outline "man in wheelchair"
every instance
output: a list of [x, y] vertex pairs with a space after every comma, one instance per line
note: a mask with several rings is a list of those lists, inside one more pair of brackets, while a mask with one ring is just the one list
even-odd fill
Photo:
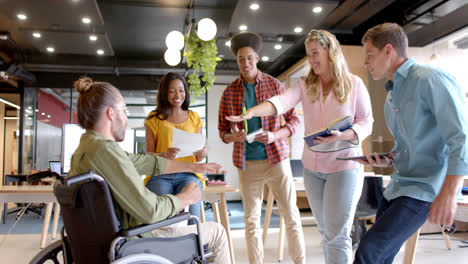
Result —
[[[199, 201], [201, 197], [198, 185], [192, 183], [187, 186], [178, 194], [157, 196], [145, 187], [141, 175], [155, 175], [180, 172], [196, 172], [201, 173], [218, 171], [222, 166], [214, 163], [195, 164], [168, 160], [157, 156], [127, 153], [120, 148], [117, 142], [123, 141], [125, 135], [127, 117], [125, 113], [125, 103], [118, 89], [106, 82], [94, 82], [89, 78], [82, 78], [75, 82], [75, 88], [79, 94], [78, 103], [78, 122], [87, 131], [81, 137], [79, 146], [72, 157], [69, 178], [87, 172], [91, 171], [100, 175], [106, 180], [115, 202], [115, 209], [124, 229], [135, 227], [142, 224], [150, 224], [176, 215], [187, 206]], [[202, 240], [213, 253], [209, 262], [226, 264], [231, 262], [225, 230], [222, 226], [216, 223], [203, 223], [201, 236]], [[145, 237], [175, 237], [197, 232], [196, 225], [191, 225], [174, 228], [159, 229], [142, 234]]]

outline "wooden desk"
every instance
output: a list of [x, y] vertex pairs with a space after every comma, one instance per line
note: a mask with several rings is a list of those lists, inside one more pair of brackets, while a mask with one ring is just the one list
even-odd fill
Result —
[[[207, 186], [203, 191], [202, 197], [202, 201], [209, 201], [212, 205], [214, 218], [215, 222], [220, 223], [225, 229], [228, 241], [231, 259], [232, 264], [235, 264], [235, 260], [233, 248], [232, 241], [230, 234], [230, 228], [228, 214], [227, 205], [225, 195], [226, 192], [237, 192], [240, 190], [229, 185], [214, 185], [212, 186]], [[203, 208], [204, 207], [202, 202], [201, 211], [201, 222], [205, 222], [205, 216]]]
[[54, 217], [53, 221], [52, 232], [52, 238], [55, 239], [56, 235], [56, 231], [60, 213], [60, 207], [54, 195], [53, 190], [53, 186], [49, 185], [36, 185], [32, 186], [28, 185], [22, 186], [0, 186], [0, 203], [31, 203], [29, 202], [38, 203], [46, 203], [46, 212], [44, 216], [43, 228], [41, 236], [40, 244], [40, 248], [44, 248], [47, 236], [53, 204], [54, 203], [56, 204]]

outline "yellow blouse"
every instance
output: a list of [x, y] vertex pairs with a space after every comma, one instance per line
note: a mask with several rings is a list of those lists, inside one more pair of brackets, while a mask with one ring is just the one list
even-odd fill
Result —
[[[175, 124], [166, 120], [161, 120], [155, 116], [149, 119], [145, 119], [145, 125], [150, 128], [153, 134], [156, 147], [155, 152], [157, 153], [166, 152], [168, 148], [172, 147], [172, 143], [173, 129], [175, 128], [180, 129], [187, 132], [194, 133], [198, 133], [202, 127], [203, 123], [198, 113], [189, 110], [189, 114], [187, 120], [179, 124]], [[178, 158], [174, 160], [185, 162], [196, 163], [197, 161], [195, 155]], [[201, 174], [197, 173], [195, 175], [199, 178], [202, 183], [203, 187], [205, 186], [205, 180]], [[149, 180], [149, 176], [145, 180], [145, 184]]]

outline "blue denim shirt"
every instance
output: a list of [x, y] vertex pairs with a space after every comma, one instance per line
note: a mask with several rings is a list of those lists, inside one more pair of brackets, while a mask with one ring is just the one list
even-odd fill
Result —
[[425, 201], [432, 202], [440, 191], [446, 175], [468, 175], [468, 161], [467, 134], [468, 130], [463, 95], [461, 87], [454, 77], [443, 71], [429, 66], [416, 64], [415, 60], [411, 58], [400, 66], [393, 76], [393, 82], [389, 81], [384, 85], [388, 92], [385, 104], [385, 117], [387, 125], [395, 140], [395, 145], [392, 151], [396, 152], [394, 159], [394, 171], [391, 177], [391, 181], [384, 193], [386, 199], [391, 200], [402, 196], [406, 196]]

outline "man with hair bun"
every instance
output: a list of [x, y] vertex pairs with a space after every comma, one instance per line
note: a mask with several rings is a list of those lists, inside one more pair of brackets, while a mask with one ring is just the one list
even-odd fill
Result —
[[[148, 224], [163, 220], [177, 214], [184, 208], [200, 200], [200, 191], [198, 186], [192, 182], [175, 195], [164, 195], [158, 196], [146, 188], [140, 175], [151, 175], [156, 176], [160, 174], [183, 172], [203, 173], [216, 172], [222, 167], [214, 163], [190, 163], [168, 160], [161, 157], [149, 155], [128, 153], [122, 150], [117, 143], [124, 140], [126, 128], [127, 117], [125, 113], [125, 103], [118, 89], [106, 82], [94, 82], [89, 78], [82, 78], [75, 82], [75, 89], [80, 94], [78, 100], [78, 122], [87, 131], [80, 137], [80, 143], [71, 160], [70, 177], [91, 171], [100, 175], [106, 179], [115, 200], [116, 213], [125, 229], [144, 224]], [[208, 261], [221, 264], [230, 263], [229, 250], [225, 231], [223, 227], [216, 223], [202, 223], [202, 237], [203, 241], [214, 254]], [[174, 237], [197, 232], [195, 225], [181, 227], [160, 229], [146, 233], [143, 236]]]
[[[251, 264], [263, 264], [263, 246], [260, 228], [260, 222], [263, 188], [265, 183], [274, 195], [278, 205], [281, 216], [285, 218], [288, 243], [288, 252], [294, 263], [306, 263], [304, 240], [299, 211], [296, 204], [296, 192], [292, 177], [289, 158], [289, 146], [287, 138], [295, 133], [299, 120], [293, 108], [280, 116], [253, 118], [241, 124], [239, 129], [236, 124], [226, 120], [225, 116], [236, 116], [276, 95], [281, 94], [285, 91], [281, 83], [273, 77], [258, 70], [257, 65], [259, 58], [258, 53], [262, 44], [262, 39], [258, 34], [249, 32], [241, 32], [231, 38], [231, 51], [236, 58], [241, 75], [228, 86], [223, 93], [219, 107], [218, 128], [220, 137], [224, 143], [228, 144], [234, 142], [233, 163], [238, 169], [240, 189], [244, 208], [245, 235], [247, 246], [248, 257]], [[263, 128], [263, 132], [257, 135], [252, 143], [246, 142], [246, 134]], [[283, 125], [281, 116], [285, 117]]]

